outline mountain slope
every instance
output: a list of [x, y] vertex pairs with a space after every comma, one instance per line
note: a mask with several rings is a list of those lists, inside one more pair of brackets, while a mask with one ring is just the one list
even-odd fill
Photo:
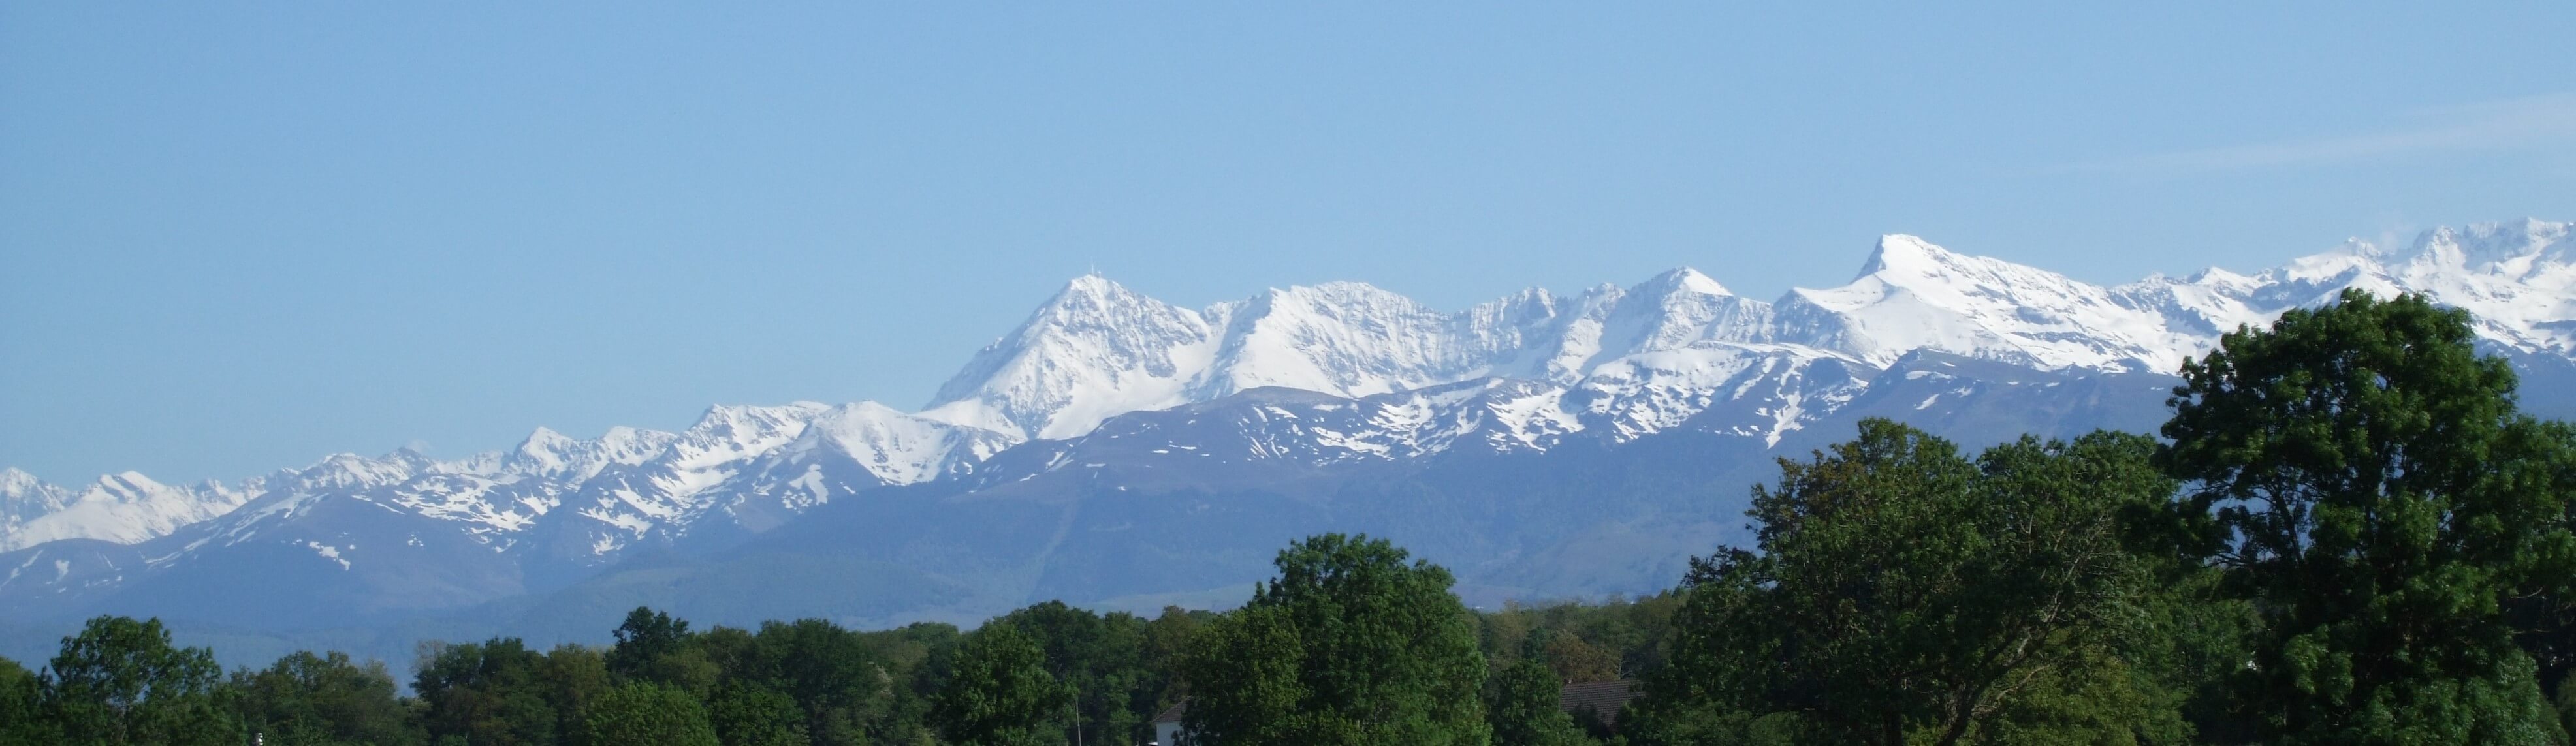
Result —
[[[843, 600], [855, 619], [963, 615], [1042, 592], [1100, 601], [1160, 598], [1259, 563], [1280, 531], [1373, 526], [1417, 538], [1495, 594], [1633, 591], [1740, 524], [1727, 499], [1684, 503], [1642, 494], [1589, 504], [1585, 484], [1695, 491], [1761, 479], [1770, 457], [1841, 439], [1858, 416], [1894, 416], [1978, 443], [2029, 432], [2153, 427], [2175, 362], [2206, 350], [2223, 332], [2330, 299], [2343, 287], [2419, 292], [2479, 312], [2481, 337], [2537, 382], [2576, 382], [2576, 250], [2566, 224], [2529, 221], [2429, 231], [2401, 251], [2355, 242], [2248, 276], [2219, 270], [2104, 287], [1895, 235], [1882, 237], [1852, 283], [1757, 301], [1689, 268], [1564, 296], [1536, 288], [1450, 314], [1359, 282], [1289, 288], [1196, 310], [1166, 304], [1096, 276], [1079, 277], [965, 366], [919, 414], [870, 403], [714, 407], [679, 433], [617, 428], [585, 440], [539, 428], [514, 448], [443, 462], [405, 451], [372, 458], [343, 454], [233, 485], [165, 486], [128, 472], [75, 491], [0, 470], [0, 614], [39, 619], [159, 605], [245, 626], [362, 624], [426, 613], [475, 613], [572, 594], [600, 603], [658, 592], [648, 578], [695, 578], [703, 598], [742, 598], [712, 573], [801, 566], [823, 574], [876, 573], [903, 602]], [[2536, 384], [2524, 402], [2545, 415], [2576, 415], [2576, 398]], [[761, 547], [810, 535], [806, 554], [769, 557]], [[1124, 530], [1176, 545], [1119, 544]]]

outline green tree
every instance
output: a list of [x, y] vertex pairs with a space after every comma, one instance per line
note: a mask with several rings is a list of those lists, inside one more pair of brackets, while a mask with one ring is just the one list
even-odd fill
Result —
[[1506, 602], [1501, 609], [1480, 614], [1480, 645], [1498, 670], [1528, 657], [1544, 661], [1562, 678], [1579, 682], [1633, 678], [1664, 666], [1674, 610], [1680, 606], [1680, 594], [1669, 591], [1633, 600], [1614, 596], [1595, 603], [1560, 602], [1541, 605]]
[[932, 697], [945, 684], [944, 668], [963, 638], [955, 626], [942, 623], [914, 623], [900, 628], [862, 635], [864, 640], [881, 667], [888, 685], [887, 706], [872, 714], [868, 731], [873, 743], [930, 743], [937, 737], [928, 720]]
[[[2576, 733], [2576, 686], [2571, 686], [2574, 682], [2562, 679], [2558, 686], [2558, 690], [2554, 702], [2557, 716], [2562, 729]], [[2571, 674], [2569, 678], [2576, 679], [2576, 674]]]
[[645, 680], [669, 682], [655, 675], [654, 666], [667, 656], [680, 653], [689, 641], [688, 623], [647, 607], [639, 606], [630, 612], [614, 634], [616, 642], [605, 655], [605, 663], [611, 673], [625, 680]]
[[1072, 703], [1072, 691], [1045, 670], [1045, 652], [1036, 641], [1013, 624], [991, 624], [968, 637], [956, 657], [950, 678], [934, 700], [932, 718], [947, 741], [974, 746], [1024, 746], [1066, 743], [1061, 725]]
[[1210, 624], [1186, 667], [1193, 697], [1186, 728], [1207, 742], [1223, 744], [1485, 744], [1491, 739], [1480, 696], [1487, 668], [1477, 648], [1477, 621], [1449, 591], [1453, 581], [1447, 570], [1423, 561], [1406, 562], [1409, 554], [1384, 541], [1326, 533], [1291, 544], [1274, 561], [1281, 574], [1258, 588], [1247, 606]]
[[222, 675], [209, 649], [172, 647], [168, 632], [157, 618], [141, 622], [125, 617], [102, 616], [89, 620], [78, 635], [64, 639], [60, 653], [52, 660], [44, 697], [48, 719], [61, 729], [65, 742], [88, 744], [230, 744], [239, 734], [238, 726], [218, 707], [214, 697]]
[[866, 639], [824, 619], [804, 619], [791, 622], [763, 622], [756, 638], [756, 661], [749, 669], [754, 679], [791, 696], [807, 714], [808, 737], [825, 746], [866, 743], [870, 724], [891, 712], [895, 704], [890, 679]]
[[53, 730], [42, 710], [42, 690], [39, 678], [15, 661], [0, 656], [0, 745], [59, 743], [62, 739]]
[[1542, 662], [1561, 680], [1577, 682], [1592, 682], [1616, 680], [1620, 678], [1619, 661], [1611, 652], [1587, 642], [1579, 635], [1548, 630], [1549, 634], [1533, 637], [1545, 639], [1533, 651], [1531, 657]]
[[995, 622], [1020, 627], [1045, 650], [1046, 670], [1075, 693], [1074, 718], [1068, 725], [1078, 729], [1067, 738], [1084, 742], [1150, 736], [1149, 723], [1162, 680], [1148, 669], [1148, 622], [1121, 611], [1103, 615], [1052, 600], [1013, 611]]
[[735, 681], [721, 685], [708, 705], [709, 719], [724, 746], [806, 746], [809, 742], [804, 714], [792, 697], [752, 682]]
[[426, 742], [426, 736], [411, 726], [408, 709], [399, 698], [395, 682], [380, 661], [358, 666], [345, 653], [332, 652], [323, 657], [301, 651], [285, 656], [263, 671], [237, 670], [231, 678], [232, 708], [244, 724], [263, 743], [281, 746], [357, 745], [396, 746]]
[[413, 687], [421, 703], [420, 720], [432, 739], [456, 739], [472, 746], [539, 746], [556, 743], [563, 718], [546, 687], [546, 656], [528, 649], [518, 638], [495, 638], [483, 643], [425, 644]]
[[1146, 677], [1131, 707], [1149, 718], [1188, 696], [1188, 686], [1180, 672], [1200, 631], [1212, 614], [1205, 611], [1188, 611], [1175, 606], [1166, 606], [1158, 616], [1144, 625], [1141, 658]]
[[[1783, 459], [1780, 485], [1753, 491], [1760, 555], [1738, 549], [1692, 563], [1670, 667], [1650, 680], [1648, 707], [1662, 709], [1641, 722], [1671, 732], [1667, 739], [1750, 738], [1756, 732], [1816, 743], [1955, 743], [1965, 741], [2179, 739], [2182, 725], [2159, 679], [2130, 665], [2154, 584], [2150, 561], [2133, 551], [2121, 515], [2162, 503], [2174, 487], [2149, 464], [2155, 444], [2142, 436], [2098, 432], [2069, 442], [2022, 439], [1968, 460], [1946, 441], [1894, 422], [1874, 419], [1861, 422], [1859, 436], [1803, 463]], [[2046, 736], [2010, 737], [2042, 722], [2055, 724]]]
[[1560, 708], [1561, 683], [1557, 673], [1539, 660], [1526, 659], [1505, 669], [1496, 677], [1494, 697], [1487, 707], [1495, 746], [1582, 746], [1593, 742], [1577, 726], [1572, 717]]
[[719, 746], [719, 741], [704, 709], [698, 701], [683, 690], [647, 682], [638, 682], [618, 686], [598, 695], [587, 707], [585, 720], [588, 742], [594, 744], [654, 744], [658, 746]]
[[548, 651], [536, 667], [536, 685], [542, 698], [553, 711], [556, 721], [555, 731], [567, 746], [611, 746], [586, 740], [587, 711], [591, 702], [611, 689], [612, 677], [606, 666], [605, 657], [598, 648], [565, 643]]
[[2470, 316], [2409, 294], [2388, 302], [2348, 289], [2333, 306], [2287, 312], [2267, 330], [2239, 329], [2205, 357], [2185, 362], [2164, 433], [2172, 442], [2160, 463], [2191, 486], [2182, 514], [2214, 517], [2203, 528], [2207, 553], [2230, 570], [2232, 592], [2257, 604], [2265, 621], [2238, 691], [2270, 740], [2286, 743], [2541, 743], [2561, 738], [2500, 602], [2547, 589], [2576, 574], [2576, 543], [2564, 525], [2574, 468], [2567, 427], [2521, 416], [2514, 405], [2515, 376], [2504, 359], [2478, 356]]

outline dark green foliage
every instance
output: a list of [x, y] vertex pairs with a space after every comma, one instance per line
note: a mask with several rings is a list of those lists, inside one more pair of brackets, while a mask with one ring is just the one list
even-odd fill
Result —
[[620, 635], [633, 655], [610, 654], [638, 673], [628, 679], [657, 682], [683, 691], [703, 703], [720, 739], [729, 744], [810, 743], [822, 744], [913, 743], [927, 738], [927, 695], [943, 679], [936, 662], [956, 640], [955, 628], [942, 624], [917, 624], [881, 632], [853, 632], [821, 619], [763, 623], [758, 633], [721, 625], [700, 633], [687, 632], [686, 623], [647, 611], [631, 614]]
[[2554, 702], [2556, 715], [2562, 728], [2570, 733], [2576, 733], [2576, 686], [2570, 686], [2572, 679], [2576, 679], [2576, 674], [2572, 674], [2560, 680]]
[[1277, 556], [1278, 577], [1258, 588], [1247, 606], [1210, 624], [1186, 668], [1193, 699], [1187, 715], [1190, 730], [1210, 742], [1226, 744], [1483, 744], [1491, 739], [1479, 696], [1485, 677], [1485, 663], [1476, 646], [1476, 621], [1449, 591], [1453, 580], [1447, 570], [1420, 560], [1407, 565], [1407, 553], [1382, 540], [1326, 534], [1296, 542]]
[[932, 696], [944, 681], [944, 664], [962, 642], [962, 636], [953, 625], [941, 623], [916, 623], [892, 630], [863, 634], [864, 638], [884, 668], [890, 692], [887, 704], [869, 725], [874, 742], [926, 742], [932, 738], [933, 730], [928, 722]]
[[[1188, 695], [1188, 683], [1181, 670], [1200, 631], [1214, 615], [1210, 612], [1185, 610], [1175, 606], [1166, 606], [1156, 618], [1145, 624], [1141, 665], [1145, 672], [1146, 680], [1131, 705], [1141, 720], [1150, 718]], [[1140, 727], [1139, 736], [1149, 735], [1152, 726], [1148, 723]]]
[[1046, 669], [1046, 652], [1035, 640], [1012, 624], [993, 624], [969, 636], [955, 658], [951, 676], [934, 700], [932, 718], [947, 741], [970, 746], [1030, 746], [1066, 743], [1062, 726], [1073, 705], [1073, 692]]
[[2334, 306], [2286, 313], [2269, 330], [2232, 332], [2204, 359], [2186, 362], [2164, 434], [2173, 441], [2161, 463], [2193, 486], [2180, 515], [2215, 518], [2199, 525], [2202, 549], [2230, 571], [2229, 591], [2256, 604], [2265, 622], [2236, 693], [2269, 740], [2287, 743], [2543, 743], [2561, 738], [2501, 603], [2511, 597], [2551, 590], [2576, 574], [2576, 543], [2564, 525], [2576, 457], [2567, 428], [2518, 415], [2513, 400], [2515, 377], [2503, 359], [2478, 356], [2469, 316], [2408, 295], [2386, 302], [2348, 290]]
[[[2134, 632], [2127, 649], [2140, 671], [2153, 675], [2177, 698], [2178, 715], [2189, 727], [2193, 740], [2204, 743], [2238, 744], [2255, 742], [2255, 731], [2241, 704], [2233, 698], [2231, 678], [2243, 669], [2262, 623], [2251, 603], [2223, 597], [2218, 588], [2225, 580], [2216, 568], [2165, 559], [2159, 591], [2149, 598], [2143, 626]], [[2172, 544], [2152, 541], [2148, 545], [2171, 548]]]
[[1167, 608], [1154, 623], [1120, 611], [1102, 615], [1052, 600], [1015, 611], [993, 622], [1018, 627], [1045, 650], [1045, 670], [1077, 693], [1067, 739], [1075, 742], [1142, 740], [1152, 737], [1148, 718], [1178, 697], [1171, 691], [1177, 679], [1176, 668], [1181, 650], [1199, 622], [1181, 609]]
[[539, 682], [543, 697], [554, 710], [557, 721], [556, 732], [561, 735], [561, 742], [573, 746], [584, 746], [589, 743], [583, 736], [587, 731], [585, 713], [591, 701], [611, 689], [611, 678], [600, 649], [576, 645], [559, 645], [548, 652], [539, 670]]
[[1131, 705], [1148, 683], [1141, 662], [1143, 643], [1143, 621], [1125, 613], [1101, 615], [1052, 600], [1015, 611], [996, 622], [1020, 628], [1044, 650], [1044, 670], [1075, 694], [1071, 724], [1081, 732], [1068, 735], [1068, 741], [1088, 736], [1087, 740], [1120, 739], [1135, 735], [1142, 720]]
[[37, 676], [13, 660], [0, 656], [0, 745], [57, 743], [61, 740], [41, 710], [42, 687]]
[[1542, 660], [1562, 679], [1578, 682], [1633, 678], [1664, 666], [1673, 613], [1681, 604], [1679, 593], [1667, 592], [1630, 601], [1616, 596], [1599, 603], [1564, 602], [1540, 605], [1506, 604], [1502, 610], [1480, 615], [1482, 647], [1498, 669], [1526, 658]]
[[821, 745], [858, 744], [869, 742], [869, 725], [892, 710], [893, 698], [888, 678], [881, 674], [881, 662], [862, 637], [821, 618], [787, 622], [764, 622], [755, 638], [754, 659], [743, 673], [793, 698], [806, 715], [808, 736]]
[[649, 744], [673, 746], [718, 746], [719, 741], [699, 700], [682, 690], [646, 682], [637, 682], [616, 687], [598, 695], [586, 708], [586, 733], [591, 744]]
[[79, 635], [65, 639], [60, 653], [52, 660], [44, 686], [43, 709], [64, 742], [80, 744], [228, 744], [237, 741], [239, 726], [217, 706], [216, 693], [222, 673], [207, 648], [174, 648], [160, 620], [139, 621], [122, 617], [99, 617], [88, 621]]
[[260, 671], [239, 670], [231, 676], [232, 707], [247, 730], [266, 744], [281, 746], [359, 745], [396, 746], [426, 742], [408, 721], [410, 713], [398, 696], [395, 682], [380, 661], [358, 666], [344, 653], [332, 652], [323, 657], [299, 651]]
[[688, 637], [688, 622], [676, 620], [666, 613], [639, 606], [631, 611], [614, 634], [616, 642], [605, 655], [605, 663], [610, 673], [625, 679], [663, 680], [672, 678], [667, 672], [658, 677], [653, 676], [656, 663], [681, 651]]
[[719, 687], [708, 706], [709, 719], [723, 746], [804, 746], [809, 743], [804, 714], [792, 697], [756, 684], [740, 682], [730, 682]]
[[1487, 707], [1494, 743], [1498, 746], [1583, 746], [1594, 742], [1577, 727], [1575, 720], [1560, 708], [1559, 694], [1562, 682], [1548, 665], [1537, 660], [1524, 660], [1502, 670], [1495, 678], [1494, 695]]
[[517, 638], [496, 638], [486, 642], [425, 646], [415, 677], [414, 688], [422, 704], [421, 720], [428, 734], [436, 739], [456, 738], [472, 746], [533, 746], [555, 743], [563, 717], [546, 693], [546, 656], [528, 649]]
[[1753, 515], [1762, 521], [1759, 555], [1737, 549], [1693, 564], [1670, 668], [1653, 679], [1648, 701], [1665, 711], [1644, 719], [1677, 740], [1770, 733], [1818, 743], [1874, 743], [2176, 739], [2182, 729], [2159, 679], [2134, 664], [2155, 581], [2148, 559], [2129, 551], [2120, 515], [2162, 501], [2172, 485], [2148, 465], [2153, 442], [2138, 436], [2096, 432], [2070, 443], [2022, 439], [1969, 460], [1947, 442], [1892, 421], [1868, 420], [1857, 438], [1802, 464], [1784, 459], [1778, 488], [1755, 488]]
[[[2509, 625], [2516, 630], [2518, 643], [2524, 652], [2533, 658], [2545, 691], [2555, 698], [2564, 698], [2562, 686], [2572, 676], [2576, 676], [2576, 596], [2563, 589], [2551, 589], [2544, 592], [2506, 599], [2504, 609]], [[2576, 525], [2576, 505], [2571, 505], [2571, 525]]]

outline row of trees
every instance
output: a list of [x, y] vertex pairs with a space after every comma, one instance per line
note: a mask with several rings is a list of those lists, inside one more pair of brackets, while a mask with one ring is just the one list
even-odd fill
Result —
[[[1699, 558], [1674, 592], [1631, 601], [1470, 611], [1452, 593], [1449, 573], [1381, 540], [1328, 534], [1292, 544], [1246, 606], [1220, 615], [1171, 609], [1153, 619], [1040, 603], [963, 633], [944, 624], [855, 633], [816, 619], [701, 631], [648, 608], [630, 614], [612, 647], [529, 650], [514, 639], [425, 648], [408, 698], [380, 666], [297, 653], [264, 670], [221, 675], [204, 650], [173, 650], [156, 622], [97, 619], [38, 676], [0, 664], [0, 739], [34, 743], [236, 743], [257, 732], [273, 743], [601, 744], [1142, 743], [1151, 715], [1184, 698], [1196, 743], [1473, 745], [1913, 743], [2568, 743], [2576, 593], [2576, 430], [2517, 413], [2511, 369], [2476, 352], [2467, 316], [2406, 296], [2389, 302], [2349, 292], [2337, 304], [2225, 336], [2217, 351], [2185, 364], [2162, 439], [2103, 431], [2060, 442], [2026, 438], [1973, 453], [1897, 422], [1865, 421], [1854, 440], [1782, 465], [1778, 483], [1754, 489], [1756, 545]], [[1617, 731], [1557, 707], [1564, 682], [1642, 678], [1645, 693], [1617, 716]]]
[[[644, 607], [630, 613], [609, 647], [564, 645], [540, 652], [513, 638], [423, 646], [407, 695], [381, 662], [358, 663], [342, 653], [293, 653], [265, 669], [222, 672], [209, 649], [175, 647], [159, 620], [92, 619], [39, 674], [0, 658], [0, 744], [378, 744], [382, 745], [699, 744], [790, 746], [833, 744], [1135, 744], [1152, 738], [1149, 719], [1189, 694], [1188, 675], [1224, 683], [1230, 671], [1278, 669], [1242, 666], [1228, 638], [1239, 616], [1168, 608], [1156, 618], [1093, 612], [1050, 601], [1015, 611], [968, 633], [933, 622], [874, 632], [850, 631], [821, 619], [693, 630], [688, 622]], [[1467, 684], [1452, 714], [1480, 718], [1482, 669], [1488, 658], [1525, 674], [1532, 716], [1552, 715], [1557, 683], [1631, 677], [1657, 665], [1679, 596], [1465, 612], [1447, 592], [1447, 573], [1425, 564], [1405, 565], [1403, 553], [1382, 541], [1326, 536], [1304, 542], [1287, 554], [1332, 572], [1399, 575], [1410, 596], [1363, 595], [1338, 601], [1363, 618], [1390, 612], [1435, 615], [1445, 648], [1387, 648], [1354, 634], [1336, 664], [1447, 662], [1437, 674]], [[1351, 676], [1369, 695], [1417, 703], [1462, 691], [1415, 691], [1432, 677], [1386, 681]], [[1265, 592], [1265, 598], [1331, 604], [1302, 588]], [[1300, 700], [1257, 705], [1276, 711], [1311, 709], [1316, 703]]]

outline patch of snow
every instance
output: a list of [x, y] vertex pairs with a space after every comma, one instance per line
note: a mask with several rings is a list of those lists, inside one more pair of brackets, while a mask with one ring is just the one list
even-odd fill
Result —
[[304, 544], [313, 550], [324, 559], [335, 562], [345, 571], [351, 569], [351, 563], [346, 559], [342, 557], [340, 548], [330, 545], [312, 541], [308, 541]]

